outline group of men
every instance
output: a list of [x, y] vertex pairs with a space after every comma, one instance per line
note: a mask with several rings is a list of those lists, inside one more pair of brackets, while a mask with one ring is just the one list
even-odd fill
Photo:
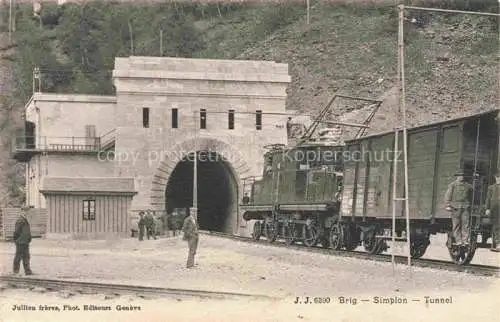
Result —
[[[470, 215], [472, 210], [474, 189], [472, 185], [465, 181], [464, 176], [464, 172], [460, 171], [455, 174], [456, 180], [449, 185], [445, 195], [446, 210], [451, 212], [452, 226], [453, 246], [460, 246], [458, 247], [468, 246], [470, 242]], [[495, 182], [488, 187], [484, 213], [490, 218], [492, 225], [492, 240], [491, 251], [500, 252], [500, 173], [496, 173]]]
[[148, 239], [149, 241], [150, 237], [153, 237], [156, 241], [156, 225], [154, 216], [152, 212], [150, 211], [149, 210], [145, 216], [144, 211], [141, 211], [139, 214], [138, 228], [139, 232], [139, 241], [142, 241], [144, 238], [144, 233], [146, 229], [147, 240]]
[[[190, 268], [194, 267], [194, 259], [198, 245], [198, 227], [196, 215], [196, 211], [192, 209], [189, 213], [184, 220], [182, 228], [183, 236], [183, 240], [187, 240], [189, 249], [187, 262], [186, 267]], [[139, 241], [142, 241], [144, 237], [144, 230], [146, 230], [148, 240], [151, 236], [156, 239], [155, 219], [151, 211], [150, 211], [145, 215], [142, 210], [139, 214], [140, 219], [138, 223], [139, 235]]]

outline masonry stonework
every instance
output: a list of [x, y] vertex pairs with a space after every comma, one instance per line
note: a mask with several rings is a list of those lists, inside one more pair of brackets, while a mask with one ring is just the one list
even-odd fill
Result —
[[[27, 168], [27, 199], [29, 204], [38, 207], [46, 207], [39, 190], [45, 177], [133, 177], [138, 194], [133, 198], [131, 210], [144, 209], [165, 210], [165, 191], [170, 175], [180, 160], [192, 151], [214, 151], [226, 158], [232, 175], [238, 184], [237, 195], [241, 189], [240, 180], [245, 177], [262, 175], [262, 157], [266, 145], [277, 143], [286, 144], [286, 113], [285, 108], [286, 88], [290, 80], [287, 65], [261, 61], [241, 61], [143, 57], [116, 58], [113, 75], [117, 96], [60, 95], [36, 93], [26, 107], [26, 120], [35, 123], [36, 146], [73, 142], [88, 141], [88, 126], [93, 124], [95, 134], [101, 145], [106, 140], [113, 140], [112, 149], [106, 153], [64, 153], [46, 152], [31, 158]], [[234, 205], [228, 225], [228, 230], [245, 234], [238, 224], [237, 206]], [[206, 110], [206, 128], [200, 129], [200, 110]], [[229, 129], [228, 120], [230, 110], [234, 111], [234, 129]], [[262, 113], [261, 127], [257, 128], [257, 113]], [[173, 127], [175, 112], [177, 116], [177, 128]]]

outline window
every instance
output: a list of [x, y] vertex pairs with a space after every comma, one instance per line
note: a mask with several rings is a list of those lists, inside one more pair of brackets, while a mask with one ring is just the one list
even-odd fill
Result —
[[201, 109], [200, 112], [200, 128], [202, 129], [206, 129], [206, 109]]
[[95, 208], [95, 200], [84, 200], [83, 203], [83, 220], [94, 220], [96, 219]]
[[229, 110], [228, 119], [228, 128], [230, 129], [234, 129], [234, 110]]
[[172, 128], [178, 128], [178, 110], [177, 108], [173, 108], [172, 111]]
[[261, 130], [262, 128], [262, 112], [261, 110], [257, 110], [256, 113], [256, 128], [257, 130]]
[[145, 128], [149, 128], [149, 115], [150, 117], [149, 112], [150, 114], [149, 108], [143, 108], [143, 127]]

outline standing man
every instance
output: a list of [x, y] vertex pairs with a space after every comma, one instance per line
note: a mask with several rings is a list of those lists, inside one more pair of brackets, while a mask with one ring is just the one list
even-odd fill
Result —
[[492, 225], [492, 242], [491, 251], [500, 252], [500, 203], [500, 171], [495, 175], [496, 182], [489, 186], [487, 194], [486, 203], [486, 215], [490, 216], [490, 218]]
[[182, 239], [187, 240], [189, 249], [187, 263], [186, 267], [191, 269], [194, 265], [194, 258], [197, 250], [199, 237], [198, 236], [198, 229], [196, 221], [196, 211], [193, 209], [191, 209], [184, 221], [182, 228], [184, 235]]
[[138, 222], [139, 236], [139, 241], [143, 241], [144, 235], [145, 224], [144, 213], [142, 210], [139, 214], [140, 218]]
[[155, 235], [153, 233], [154, 219], [150, 211], [148, 211], [145, 217], [145, 222], [147, 239], [149, 240], [151, 236]]
[[469, 219], [472, 200], [472, 193], [473, 189], [471, 185], [464, 181], [464, 173], [460, 171], [455, 174], [456, 180], [449, 185], [445, 195], [446, 210], [451, 212], [452, 224], [452, 231], [455, 245], [469, 245], [469, 234], [470, 224]]
[[29, 245], [32, 239], [31, 235], [30, 226], [25, 213], [21, 213], [20, 218], [16, 221], [15, 226], [15, 230], [13, 235], [13, 239], [15, 243], [16, 247], [16, 251], [13, 263], [13, 273], [18, 275], [20, 267], [20, 262], [22, 259], [25, 275], [34, 275], [30, 268], [30, 260]]

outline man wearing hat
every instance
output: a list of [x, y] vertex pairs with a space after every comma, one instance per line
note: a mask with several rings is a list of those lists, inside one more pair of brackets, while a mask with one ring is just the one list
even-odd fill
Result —
[[13, 274], [19, 274], [20, 264], [22, 259], [25, 275], [34, 275], [30, 268], [30, 260], [29, 245], [32, 239], [31, 234], [29, 222], [26, 218], [26, 214], [22, 212], [19, 219], [15, 222], [15, 230], [13, 234], [13, 238], [16, 247], [16, 251], [13, 263]]
[[473, 189], [471, 185], [464, 181], [464, 174], [462, 171], [458, 171], [455, 175], [457, 179], [449, 185], [445, 195], [445, 200], [446, 210], [451, 212], [452, 224], [452, 232], [456, 245], [467, 245], [469, 242], [470, 210], [472, 202], [472, 193]]
[[199, 239], [198, 234], [197, 212], [197, 208], [191, 208], [183, 223], [182, 230], [184, 234], [183, 239], [187, 241], [189, 250], [188, 253], [188, 257], [186, 267], [191, 269], [194, 265], [194, 258], [196, 254]]
[[500, 245], [500, 171], [495, 175], [496, 182], [489, 186], [485, 205], [486, 207], [486, 215], [490, 216], [492, 224], [492, 245], [491, 250], [498, 252], [500, 251], [499, 243]]

